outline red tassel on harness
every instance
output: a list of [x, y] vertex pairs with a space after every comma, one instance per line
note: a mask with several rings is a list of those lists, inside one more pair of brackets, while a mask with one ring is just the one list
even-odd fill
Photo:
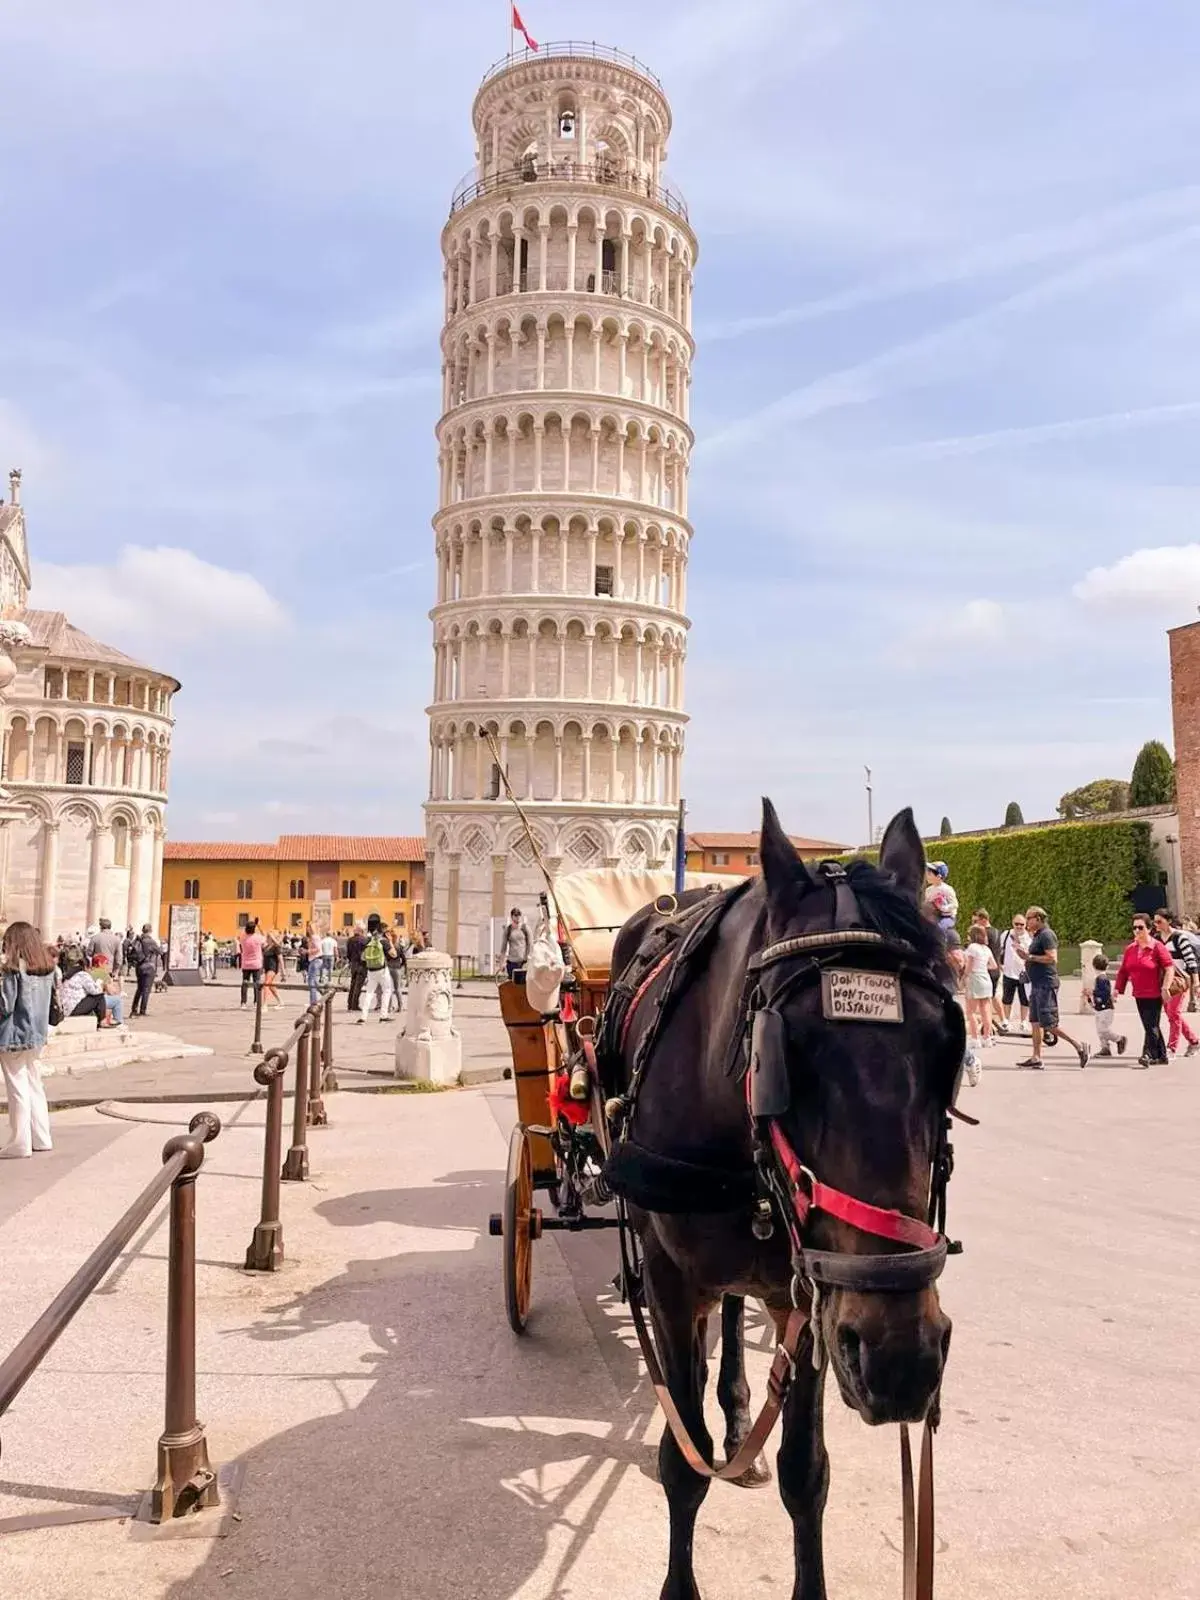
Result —
[[570, 1098], [570, 1074], [563, 1070], [554, 1076], [550, 1086], [548, 1099], [551, 1116], [555, 1122], [560, 1116], [575, 1126], [581, 1126], [590, 1120], [590, 1105]]
[[560, 1013], [560, 1018], [563, 1023], [571, 1023], [577, 1020], [571, 993], [569, 991], [561, 996]]

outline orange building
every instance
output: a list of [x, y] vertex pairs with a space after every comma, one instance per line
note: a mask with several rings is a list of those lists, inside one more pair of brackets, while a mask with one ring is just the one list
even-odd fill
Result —
[[349, 836], [283, 835], [275, 843], [167, 842], [164, 847], [161, 927], [168, 927], [170, 904], [193, 903], [201, 907], [201, 928], [221, 939], [231, 938], [253, 918], [264, 928], [287, 932], [303, 930], [307, 922], [337, 932], [377, 912], [387, 924], [411, 932], [424, 926], [424, 838], [417, 836]]
[[[686, 870], [709, 873], [726, 873], [737, 876], [756, 875], [760, 870], [758, 832], [750, 833], [689, 833], [687, 838]], [[806, 858], [835, 856], [844, 852], [848, 847], [833, 842], [789, 835], [796, 850]]]

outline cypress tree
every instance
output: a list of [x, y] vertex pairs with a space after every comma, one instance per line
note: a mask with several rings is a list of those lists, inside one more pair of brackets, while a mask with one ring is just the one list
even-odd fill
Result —
[[1171, 756], [1160, 740], [1149, 740], [1141, 747], [1134, 764], [1129, 789], [1129, 806], [1134, 807], [1172, 804], [1175, 800], [1175, 770]]

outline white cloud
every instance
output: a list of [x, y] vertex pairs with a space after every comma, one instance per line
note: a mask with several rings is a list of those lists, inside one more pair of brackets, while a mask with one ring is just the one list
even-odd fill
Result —
[[279, 630], [288, 620], [283, 607], [253, 575], [216, 566], [181, 548], [126, 545], [111, 566], [37, 564], [32, 602], [39, 608], [64, 610], [75, 624], [119, 648], [144, 640], [184, 643], [211, 639], [221, 636]]
[[1101, 610], [1146, 614], [1166, 612], [1182, 614], [1200, 603], [1200, 544], [1140, 549], [1107, 567], [1092, 568], [1074, 588], [1074, 596], [1085, 605]]
[[928, 605], [898, 641], [893, 651], [893, 658], [898, 664], [915, 668], [930, 665], [942, 673], [948, 655], [969, 647], [991, 647], [1003, 643], [1009, 637], [1011, 617], [1008, 608], [992, 599], [974, 599], [955, 607], [941, 608], [935, 603]]

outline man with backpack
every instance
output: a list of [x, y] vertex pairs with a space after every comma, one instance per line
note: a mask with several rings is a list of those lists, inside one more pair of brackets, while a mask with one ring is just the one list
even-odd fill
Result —
[[132, 940], [128, 950], [129, 960], [136, 974], [136, 991], [129, 1016], [147, 1016], [147, 1004], [162, 957], [162, 949], [154, 935], [151, 924], [143, 924], [140, 936]]
[[349, 979], [347, 1009], [352, 1012], [358, 1010], [366, 974], [362, 959], [367, 940], [361, 925], [356, 924], [345, 945], [345, 956], [348, 967]]
[[390, 939], [378, 916], [373, 914], [368, 920], [367, 937], [362, 950], [362, 965], [364, 973], [357, 1023], [361, 1025], [370, 1013], [375, 996], [379, 996], [381, 1024], [387, 1020], [390, 997], [394, 989], [389, 966], [389, 955], [395, 955]]

